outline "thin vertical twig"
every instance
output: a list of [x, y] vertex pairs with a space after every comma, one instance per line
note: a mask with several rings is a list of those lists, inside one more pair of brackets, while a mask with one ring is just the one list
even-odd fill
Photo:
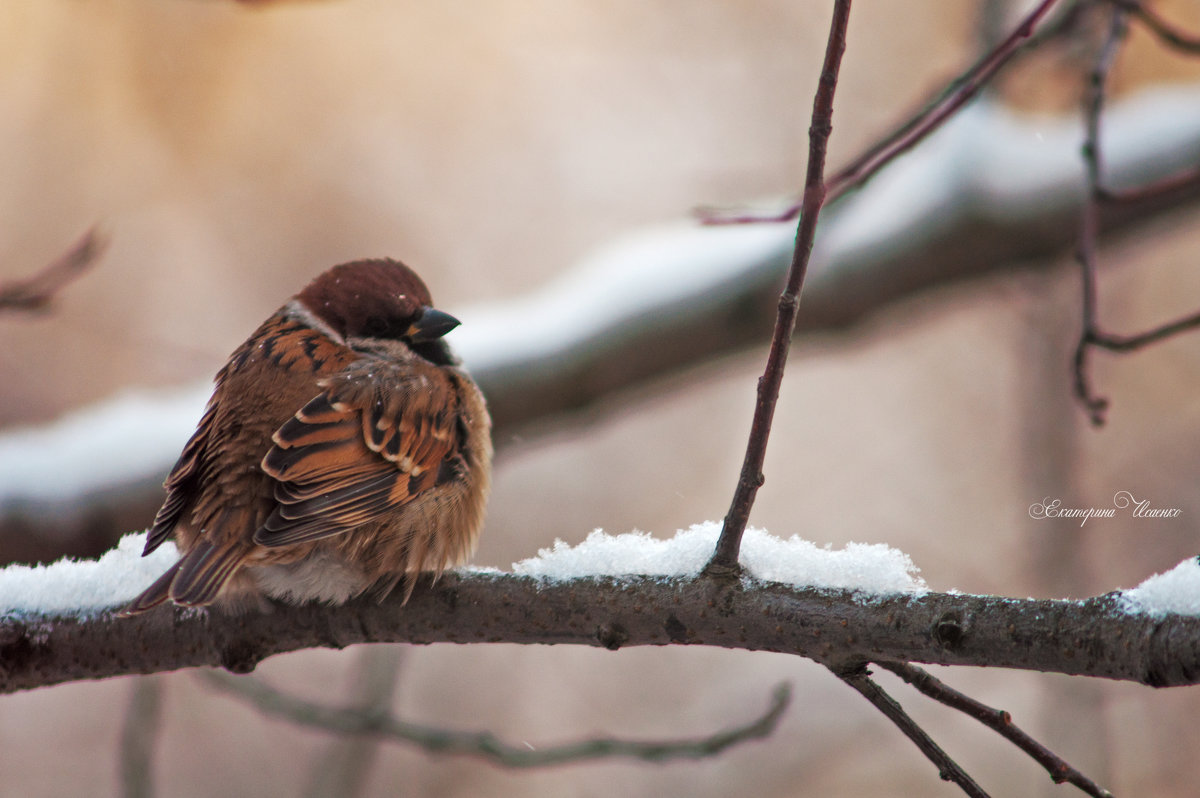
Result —
[[1085, 137], [1082, 154], [1086, 172], [1086, 195], [1081, 215], [1079, 238], [1076, 255], [1081, 271], [1082, 318], [1081, 329], [1073, 357], [1074, 394], [1087, 411], [1093, 426], [1103, 426], [1109, 403], [1107, 398], [1096, 394], [1091, 386], [1090, 353], [1097, 348], [1116, 353], [1131, 352], [1191, 330], [1200, 329], [1200, 310], [1137, 334], [1119, 335], [1103, 331], [1098, 317], [1097, 258], [1100, 206], [1105, 203], [1150, 200], [1189, 188], [1200, 182], [1200, 168], [1192, 167], [1158, 182], [1139, 188], [1114, 191], [1104, 185], [1104, 164], [1101, 145], [1101, 127], [1108, 77], [1122, 42], [1126, 36], [1131, 14], [1145, 21], [1162, 38], [1177, 45], [1180, 34], [1142, 5], [1131, 0], [1113, 0], [1112, 17], [1108, 33], [1089, 73], [1084, 107]]
[[1100, 130], [1107, 80], [1121, 43], [1127, 31], [1128, 11], [1121, 7], [1114, 7], [1108, 33], [1089, 73], [1084, 111], [1085, 117], [1085, 141], [1081, 151], [1086, 171], [1086, 195], [1081, 214], [1079, 240], [1075, 256], [1081, 267], [1082, 329], [1073, 358], [1075, 394], [1088, 413], [1093, 426], [1103, 426], [1108, 405], [1107, 399], [1094, 393], [1090, 384], [1088, 355], [1098, 338], [1096, 269], [1103, 162], [1100, 144]]
[[153, 776], [154, 750], [161, 723], [162, 681], [159, 677], [147, 676], [132, 680], [133, 688], [120, 740], [120, 773], [122, 785], [122, 793], [125, 798], [151, 798], [155, 794]]
[[828, 140], [832, 129], [833, 103], [846, 37], [851, 4], [850, 0], [836, 0], [824, 61], [814, 101], [809, 132], [809, 154], [802, 210], [786, 286], [780, 298], [776, 323], [764, 373], [758, 382], [757, 399], [749, 440], [739, 480], [713, 556], [705, 570], [710, 575], [736, 572], [741, 541], [757, 491], [763, 482], [762, 468], [768, 439], [792, 336], [794, 332], [801, 290], [812, 251], [818, 217], [826, 196], [824, 170]]

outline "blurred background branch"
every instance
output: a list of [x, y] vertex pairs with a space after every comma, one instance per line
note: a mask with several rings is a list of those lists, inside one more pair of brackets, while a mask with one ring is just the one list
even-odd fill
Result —
[[480, 758], [507, 768], [537, 768], [599, 759], [624, 758], [654, 762], [662, 762], [677, 759], [700, 759], [719, 755], [731, 746], [771, 736], [792, 698], [787, 684], [777, 686], [766, 710], [751, 721], [697, 738], [654, 741], [625, 739], [607, 736], [590, 738], [573, 743], [550, 745], [514, 744], [500, 740], [491, 732], [460, 732], [400, 720], [379, 707], [339, 709], [300, 699], [273, 688], [258, 679], [234, 676], [217, 671], [208, 671], [201, 674], [207, 683], [225, 693], [251, 703], [261, 711], [299, 725], [336, 733], [362, 735], [414, 745], [430, 753], [467, 755]]
[[103, 252], [106, 243], [94, 227], [89, 230], [65, 252], [27, 279], [0, 281], [0, 312], [15, 310], [32, 311], [46, 311], [57, 294], [86, 271]]
[[[709, 227], [683, 223], [630, 235], [602, 249], [544, 287], [514, 300], [455, 311], [466, 322], [453, 341], [487, 396], [501, 453], [510, 443], [580, 425], [663, 390], [678, 390], [700, 365], [765, 343], [794, 236], [790, 223]], [[1086, 199], [1070, 166], [1077, 128], [1068, 121], [1023, 123], [986, 100], [960, 113], [923, 149], [829, 211], [805, 289], [798, 334], [849, 334], [914, 296], [1008, 270], [1048, 269], [1075, 244], [1074, 226]], [[207, 381], [186, 392], [139, 398], [133, 410], [124, 401], [87, 410], [65, 430], [21, 430], [0, 438], [0, 548], [0, 562], [50, 560], [63, 555], [96, 556], [127, 531], [143, 527], [161, 502], [160, 483], [199, 415], [210, 387]], [[1106, 159], [1109, 173], [1123, 185], [1153, 182], [1200, 158], [1200, 114], [1178, 114], [1182, 102], [1200, 108], [1193, 90], [1181, 89], [1179, 94], [1129, 100], [1106, 113], [1108, 134], [1119, 143]], [[1200, 200], [1199, 181], [1168, 194], [1154, 194], [1099, 208], [1099, 235], [1108, 242], [1133, 234]], [[128, 447], [141, 472], [128, 467], [90, 472], [82, 486], [63, 480], [58, 462], [92, 460], [97, 449], [115, 458], [110, 438]], [[1146, 122], [1174, 113], [1174, 126], [1163, 136], [1144, 135]], [[971, 164], [971, 179], [942, 179], [962, 162]], [[1014, 165], [1027, 159], [1048, 164], [1044, 170], [1013, 172]], [[1036, 140], [1026, 153], [1011, 147], [1011, 141]], [[647, 295], [639, 286], [661, 286]]]

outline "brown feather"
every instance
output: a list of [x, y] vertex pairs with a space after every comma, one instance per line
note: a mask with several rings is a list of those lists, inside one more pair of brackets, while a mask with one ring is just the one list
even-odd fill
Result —
[[202, 540], [177, 563], [178, 572], [170, 584], [170, 597], [177, 605], [192, 606], [210, 604], [227, 581], [242, 564], [245, 557], [244, 548], [234, 546], [218, 549], [206, 540]]
[[[337, 376], [325, 393], [313, 399], [274, 435], [275, 445], [263, 459], [263, 470], [280, 482], [274, 494], [279, 505], [254, 536], [255, 543], [272, 548], [321, 539], [380, 518], [408, 502], [433, 485], [442, 463], [451, 453], [455, 439], [453, 427], [435, 426], [430, 407], [456, 403], [453, 384], [439, 369], [425, 362], [364, 358]], [[401, 398], [385, 402], [384, 396]], [[318, 424], [305, 420], [319, 418]]]
[[147, 553], [174, 535], [182, 559], [127, 607], [127, 613], [141, 612], [170, 599], [182, 605], [201, 605], [261, 594], [299, 600], [343, 601], [372, 587], [383, 595], [403, 578], [407, 597], [420, 570], [438, 572], [467, 558], [477, 538], [490, 478], [490, 422], [479, 390], [454, 364], [442, 341], [424, 338], [410, 348], [404, 338], [431, 305], [427, 290], [413, 272], [392, 261], [362, 261], [330, 269], [271, 317], [233, 354], [217, 376], [215, 390], [198, 427], [166, 481], [166, 498], [147, 536]]

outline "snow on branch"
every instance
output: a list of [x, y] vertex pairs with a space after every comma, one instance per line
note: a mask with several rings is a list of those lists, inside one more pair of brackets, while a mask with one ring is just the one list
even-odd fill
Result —
[[[588, 556], [574, 559], [563, 545], [542, 551], [543, 565], [523, 560], [512, 574], [491, 570], [462, 570], [445, 575], [436, 585], [421, 585], [406, 606], [397, 594], [381, 604], [367, 597], [341, 606], [272, 604], [269, 611], [235, 615], [167, 607], [132, 618], [117, 618], [114, 610], [144, 585], [123, 560], [136, 561], [137, 538], [132, 536], [104, 562], [57, 563], [39, 577], [48, 585], [111, 581], [115, 585], [110, 598], [68, 611], [48, 598], [32, 600], [15, 587], [30, 569], [12, 565], [0, 573], [0, 693], [72, 681], [208, 665], [246, 673], [268, 656], [309, 647], [341, 647], [366, 642], [571, 644], [618, 648], [643, 645], [702, 645], [789, 653], [817, 660], [839, 673], [865, 662], [907, 662], [1016, 668], [1135, 681], [1158, 687], [1200, 682], [1200, 568], [1193, 561], [1134, 590], [1080, 601], [1020, 599], [930, 592], [916, 579], [910, 562], [899, 553], [826, 551], [800, 541], [767, 541], [757, 533], [747, 535], [743, 552], [748, 564], [762, 558], [793, 561], [789, 569], [777, 562], [770, 578], [796, 580], [794, 585], [750, 575], [734, 582], [695, 575], [705, 560], [692, 554], [702, 533], [711, 549], [716, 523], [676, 536], [678, 551], [663, 554], [657, 567], [674, 575], [640, 575], [638, 563], [646, 551], [646, 538], [637, 534], [617, 543], [596, 538], [582, 544]], [[608, 547], [608, 556], [594, 556], [596, 547]], [[595, 561], [595, 572], [581, 566]]]
[[[32, 566], [13, 564], [0, 570], [0, 613], [16, 616], [78, 615], [85, 618], [125, 605], [147, 587], [179, 557], [174, 544], [168, 541], [148, 557], [141, 557], [146, 533], [127, 534], [115, 548], [97, 560], [64, 558], [52, 564]], [[845, 589], [873, 595], [918, 594], [928, 590], [909, 556], [884, 544], [850, 543], [842, 550], [819, 546], [795, 536], [785, 541], [757, 528], [748, 529], [743, 561], [747, 574], [757, 579], [804, 587]], [[544, 583], [599, 577], [698, 577], [714, 548], [722, 525], [707, 521], [678, 532], [670, 539], [657, 539], [643, 531], [611, 536], [597, 529], [575, 547], [559, 540], [533, 557], [514, 563], [512, 573]], [[465, 573], [500, 575], [502, 571], [467, 567]]]
[[1123, 591], [1120, 595], [1122, 608], [1128, 612], [1144, 613], [1156, 618], [1165, 618], [1171, 615], [1183, 615], [1200, 616], [1200, 558], [1189, 558], [1168, 571], [1149, 577], [1134, 589]]

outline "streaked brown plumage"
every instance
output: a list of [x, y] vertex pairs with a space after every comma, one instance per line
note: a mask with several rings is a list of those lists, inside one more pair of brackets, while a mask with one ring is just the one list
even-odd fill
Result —
[[[401, 578], [460, 564], [474, 551], [490, 482], [490, 422], [481, 393], [455, 360], [441, 337], [459, 322], [434, 308], [427, 288], [409, 268], [392, 260], [365, 260], [327, 270], [265, 322], [231, 357], [216, 378], [216, 387], [198, 427], [166, 481], [167, 496], [147, 536], [145, 554], [173, 535], [183, 556], [123, 611], [134, 615], [169, 600], [186, 606], [251, 604], [264, 594], [296, 603], [311, 600], [340, 603], [371, 588], [386, 596]], [[406, 579], [406, 599], [416, 580]]]

